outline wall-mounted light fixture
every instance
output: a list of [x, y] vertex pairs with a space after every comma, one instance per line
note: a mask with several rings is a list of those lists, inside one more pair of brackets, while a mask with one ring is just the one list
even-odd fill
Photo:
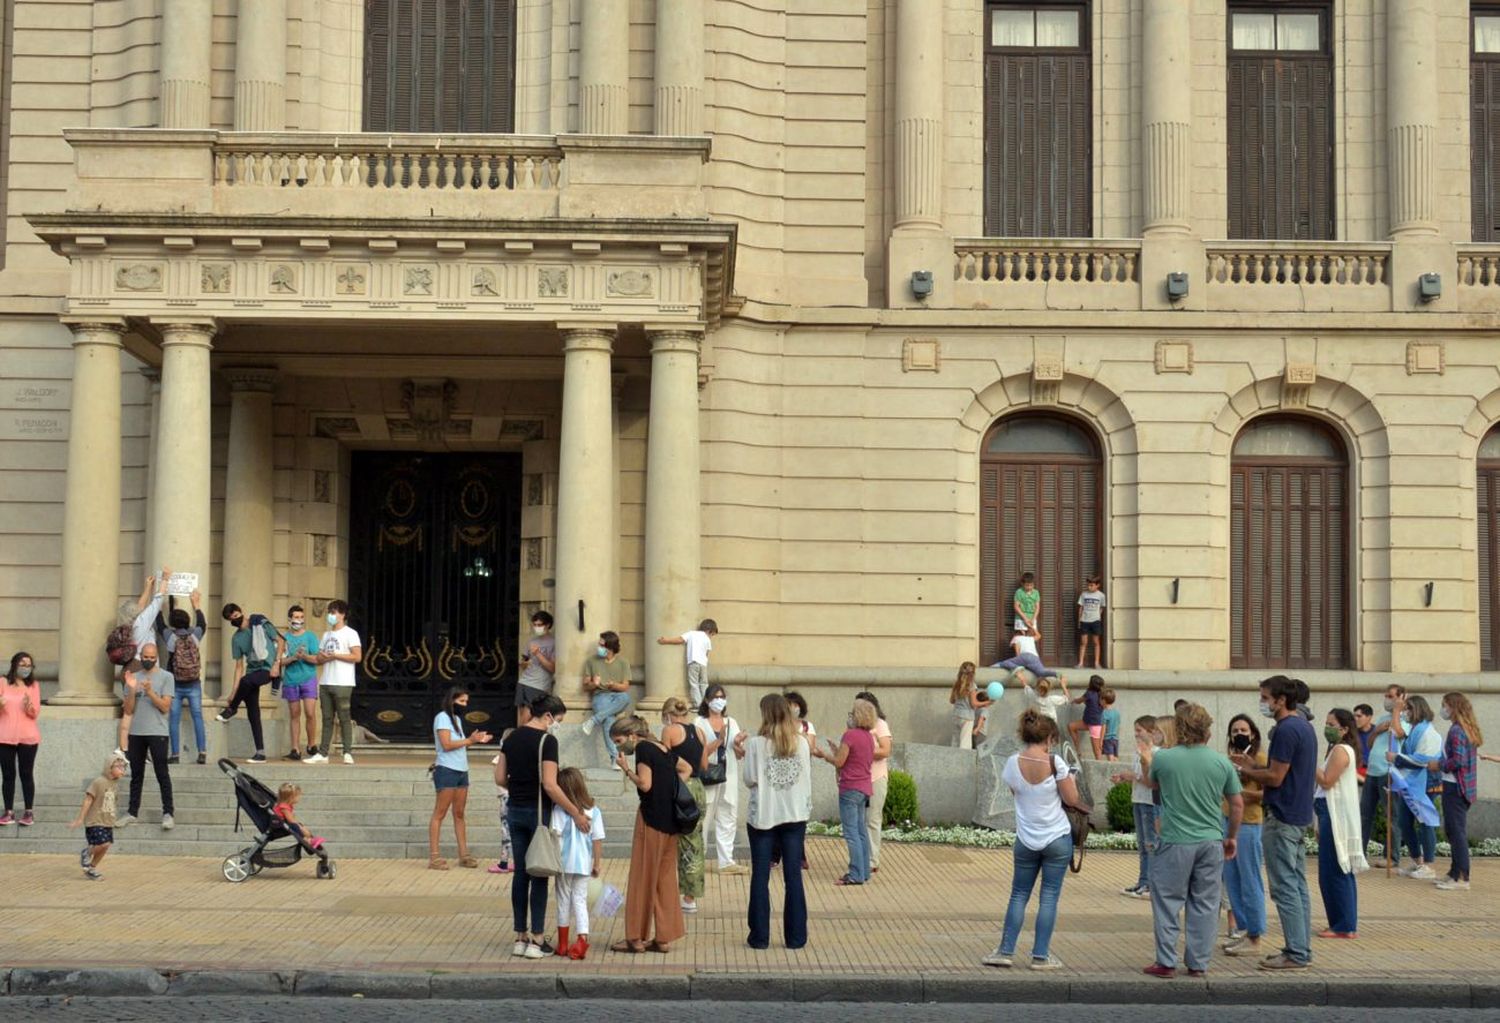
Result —
[[1182, 271], [1168, 272], [1166, 280], [1166, 293], [1169, 300], [1174, 302], [1179, 301], [1187, 297], [1189, 293], [1189, 278], [1187, 273]]
[[924, 300], [932, 294], [934, 281], [932, 272], [927, 270], [918, 270], [911, 274], [910, 282], [913, 297], [919, 300]]
[[579, 599], [577, 603], [577, 612], [578, 628], [580, 632], [586, 632], [585, 617], [585, 603], [583, 599]]
[[1441, 276], [1437, 271], [1420, 274], [1418, 281], [1418, 292], [1421, 303], [1429, 303], [1441, 297], [1442, 291], [1442, 281]]
[[1425, 584], [1424, 591], [1424, 607], [1430, 608], [1432, 604], [1435, 586], [1434, 582], [1430, 581]]
[[1171, 603], [1174, 605], [1178, 604], [1180, 588], [1180, 578], [1174, 578], [1171, 585]]

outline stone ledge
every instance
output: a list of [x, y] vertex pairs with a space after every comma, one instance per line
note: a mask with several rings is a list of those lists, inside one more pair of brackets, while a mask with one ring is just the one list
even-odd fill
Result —
[[171, 974], [167, 994], [174, 996], [280, 996], [294, 993], [295, 974], [289, 973], [253, 971], [226, 971], [220, 972], [193, 971]]
[[298, 972], [293, 993], [298, 995], [339, 996], [357, 995], [370, 998], [419, 999], [431, 998], [432, 973], [391, 973], [371, 971]]
[[41, 969], [18, 968], [11, 971], [7, 990], [10, 995], [83, 995], [103, 997], [134, 997], [162, 995], [169, 991], [168, 979], [157, 971], [145, 968], [101, 969]]

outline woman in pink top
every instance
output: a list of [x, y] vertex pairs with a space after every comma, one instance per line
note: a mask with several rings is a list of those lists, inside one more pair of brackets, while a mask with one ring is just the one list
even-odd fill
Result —
[[875, 708], [877, 719], [871, 731], [875, 746], [871, 771], [872, 792], [867, 814], [867, 832], [869, 845], [870, 873], [877, 872], [879, 868], [883, 822], [883, 811], [887, 796], [889, 776], [889, 761], [893, 740], [893, 736], [876, 696], [869, 691], [857, 693], [856, 699], [868, 701]]
[[879, 718], [875, 706], [865, 699], [855, 699], [849, 721], [849, 726], [837, 746], [831, 739], [827, 740], [827, 750], [813, 748], [813, 754], [832, 763], [838, 771], [840, 819], [850, 858], [849, 870], [835, 883], [842, 886], [865, 884], [870, 878], [870, 845], [867, 830], [867, 812], [873, 791], [871, 773], [876, 745], [872, 732]]
[[[33, 822], [32, 810], [35, 793], [33, 769], [40, 742], [40, 734], [37, 722], [41, 701], [39, 687], [33, 677], [34, 663], [29, 653], [19, 652], [11, 658], [9, 670], [0, 684], [0, 770], [3, 774], [4, 813], [0, 818], [0, 826], [15, 824], [30, 826]], [[18, 769], [20, 776], [25, 809], [18, 818], [12, 813]]]

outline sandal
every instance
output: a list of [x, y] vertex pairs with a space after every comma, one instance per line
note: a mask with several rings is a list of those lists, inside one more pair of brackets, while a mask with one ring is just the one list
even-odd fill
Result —
[[669, 954], [669, 947], [665, 944], [653, 940], [644, 947], [646, 952], [665, 954]]
[[647, 950], [644, 944], [637, 945], [627, 940], [623, 940], [610, 945], [610, 951], [619, 953], [634, 954], [642, 954]]
[[460, 867], [469, 868], [477, 868], [479, 864], [477, 858], [470, 856], [463, 856], [458, 859], [458, 863]]
[[450, 869], [447, 861], [441, 857], [431, 857], [429, 860], [429, 869], [444, 871]]
[[853, 880], [846, 874], [838, 879], [833, 883], [837, 886], [855, 886], [862, 885], [863, 882]]

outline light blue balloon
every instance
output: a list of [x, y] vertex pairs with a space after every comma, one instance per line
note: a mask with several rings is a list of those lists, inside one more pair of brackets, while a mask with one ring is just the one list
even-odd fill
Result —
[[1004, 690], [1003, 684], [998, 681], [992, 681], [987, 687], [986, 692], [991, 701], [998, 701], [1002, 699]]

